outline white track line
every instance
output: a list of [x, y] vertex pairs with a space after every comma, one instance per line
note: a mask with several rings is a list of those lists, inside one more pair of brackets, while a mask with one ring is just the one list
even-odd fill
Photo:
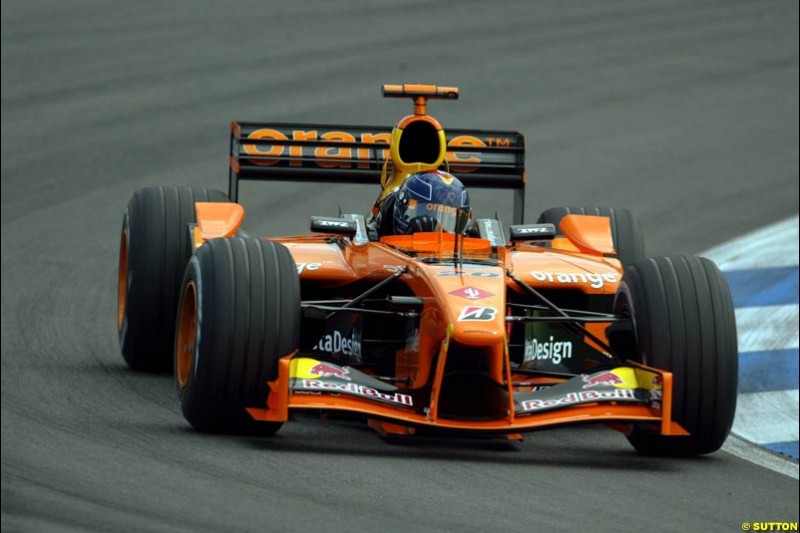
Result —
[[789, 459], [781, 455], [774, 453], [748, 441], [732, 433], [723, 445], [722, 450], [748, 461], [763, 467], [791, 477], [795, 479], [800, 479], [800, 464]]

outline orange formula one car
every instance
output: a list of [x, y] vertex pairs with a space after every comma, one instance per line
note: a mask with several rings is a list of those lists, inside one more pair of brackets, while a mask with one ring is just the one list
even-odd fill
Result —
[[[229, 191], [160, 187], [136, 191], [124, 214], [119, 258], [118, 325], [122, 355], [132, 369], [173, 369], [182, 410], [189, 423], [200, 431], [272, 434], [299, 409], [360, 414], [382, 435], [445, 433], [519, 438], [526, 432], [573, 424], [599, 423], [624, 432], [634, 447], [642, 453], [691, 456], [717, 451], [728, 435], [734, 416], [737, 386], [737, 341], [732, 301], [725, 280], [713, 263], [700, 257], [645, 257], [643, 239], [629, 210], [594, 207], [564, 207], [545, 210], [535, 224], [524, 224], [525, 140], [517, 131], [445, 130], [427, 111], [428, 99], [457, 99], [458, 88], [408, 84], [383, 86], [384, 97], [411, 97], [415, 110], [392, 128], [232, 122], [231, 126]], [[380, 184], [384, 187], [373, 213], [312, 217], [308, 235], [253, 238], [240, 231], [245, 209], [237, 202], [239, 180]], [[404, 198], [404, 186], [421, 175], [471, 188], [508, 189], [514, 191], [513, 223], [506, 234], [499, 219], [472, 219], [467, 205]], [[405, 225], [405, 232], [382, 231], [393, 212], [384, 208], [390, 197], [397, 204], [428, 215]]]

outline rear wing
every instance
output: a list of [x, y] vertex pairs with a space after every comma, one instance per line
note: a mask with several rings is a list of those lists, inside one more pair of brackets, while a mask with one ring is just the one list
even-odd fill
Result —
[[[252, 123], [235, 121], [231, 123], [230, 147], [229, 198], [237, 203], [239, 180], [296, 181], [379, 185], [384, 164], [389, 164], [389, 146], [392, 128], [380, 126], [351, 126], [281, 123]], [[520, 132], [450, 129], [446, 131], [447, 141], [446, 163], [443, 168], [450, 171], [468, 187], [509, 189], [514, 191], [513, 224], [522, 224], [524, 215], [525, 183], [525, 138]]]

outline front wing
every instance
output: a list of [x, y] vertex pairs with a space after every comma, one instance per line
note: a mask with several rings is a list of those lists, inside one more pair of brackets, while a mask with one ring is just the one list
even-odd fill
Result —
[[524, 383], [507, 381], [508, 409], [505, 417], [486, 420], [440, 416], [438, 409], [441, 376], [434, 377], [433, 388], [423, 405], [414, 391], [387, 384], [355, 369], [292, 354], [281, 359], [277, 379], [269, 383], [271, 391], [267, 407], [248, 407], [249, 415], [260, 421], [283, 422], [288, 420], [290, 411], [304, 409], [358, 413], [371, 419], [369, 423], [384, 433], [411, 434], [417, 426], [474, 433], [515, 434], [564, 425], [594, 423], [650, 423], [664, 435], [688, 435], [686, 431], [671, 419], [672, 395], [672, 373], [633, 363], [578, 376], [541, 387], [534, 382]]

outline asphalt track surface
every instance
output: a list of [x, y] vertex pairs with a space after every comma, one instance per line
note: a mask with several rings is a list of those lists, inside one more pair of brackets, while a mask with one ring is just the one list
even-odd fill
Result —
[[[798, 3], [793, 1], [446, 2], [200, 2], [2, 1], [2, 527], [4, 531], [350, 531], [625, 530], [736, 531], [743, 521], [798, 521], [798, 481], [721, 452], [691, 461], [638, 457], [620, 434], [599, 427], [535, 433], [520, 444], [427, 441], [390, 446], [358, 422], [302, 419], [266, 440], [201, 435], [189, 429], [179, 413], [172, 378], [128, 372], [118, 351], [114, 317], [118, 233], [123, 209], [133, 190], [146, 185], [171, 184], [225, 187], [229, 119], [391, 124], [410, 109], [409, 102], [380, 100], [379, 83], [410, 81], [460, 85], [461, 101], [432, 103], [431, 111], [446, 126], [517, 129], [528, 135], [528, 217], [547, 207], [572, 204], [630, 206], [641, 218], [651, 253], [696, 253], [742, 233], [798, 213]], [[252, 227], [271, 235], [305, 230], [308, 215], [368, 210], [377, 189], [272, 184], [242, 188]], [[477, 214], [508, 210], [511, 198], [501, 193], [474, 193]]]

